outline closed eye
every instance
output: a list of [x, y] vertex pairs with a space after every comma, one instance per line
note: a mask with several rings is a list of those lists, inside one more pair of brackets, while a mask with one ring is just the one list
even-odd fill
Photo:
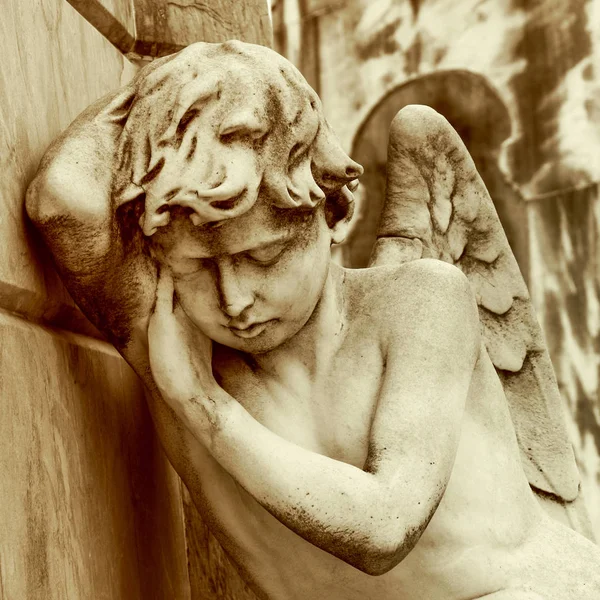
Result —
[[303, 159], [305, 155], [309, 148], [303, 146], [301, 143], [296, 143], [292, 148], [289, 155], [288, 162], [288, 168], [292, 167], [296, 165]]
[[249, 251], [245, 253], [252, 261], [267, 266], [276, 262], [281, 257], [286, 246], [282, 243], [278, 243]]

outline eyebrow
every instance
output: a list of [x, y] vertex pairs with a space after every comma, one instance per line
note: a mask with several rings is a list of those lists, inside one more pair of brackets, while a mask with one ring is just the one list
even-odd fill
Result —
[[289, 241], [292, 236], [288, 234], [282, 235], [276, 238], [254, 246], [252, 246], [231, 254], [230, 256], [238, 256], [246, 254], [250, 254], [253, 252], [258, 251], [272, 247], [278, 245], [285, 245]]

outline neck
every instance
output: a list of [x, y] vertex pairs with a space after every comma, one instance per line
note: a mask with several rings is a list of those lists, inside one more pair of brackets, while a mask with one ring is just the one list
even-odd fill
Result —
[[331, 263], [322, 294], [312, 314], [301, 330], [283, 344], [269, 352], [252, 356], [261, 369], [284, 382], [289, 379], [291, 370], [301, 369], [313, 381], [317, 380], [321, 373], [329, 372], [329, 367], [344, 338], [346, 330], [346, 315], [343, 285], [346, 271], [334, 263]]

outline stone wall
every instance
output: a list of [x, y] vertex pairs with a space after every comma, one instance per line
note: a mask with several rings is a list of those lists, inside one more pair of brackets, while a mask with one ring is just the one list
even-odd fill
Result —
[[[24, 194], [48, 145], [84, 108], [103, 95], [127, 82], [137, 70], [122, 51], [139, 49], [137, 35], [145, 32], [132, 21], [135, 12], [132, 0], [4, 0], [0, 20], [0, 250], [0, 598], [4, 600], [190, 600], [216, 598], [254, 598], [201, 520], [157, 441], [139, 380], [117, 353], [83, 317], [62, 286], [43, 247], [27, 223], [23, 208]], [[186, 19], [184, 43], [251, 36], [251, 41], [270, 43], [267, 3], [257, 0], [223, 13], [234, 1], [213, 1], [206, 18]], [[150, 44], [148, 55], [166, 53], [177, 33], [177, 16], [193, 10], [183, 2], [168, 15], [169, 36]], [[146, 14], [158, 19], [162, 2], [145, 0]]]
[[0, 406], [0, 597], [4, 600], [52, 600], [56, 599], [189, 597], [180, 483], [158, 446], [137, 378], [109, 345], [97, 338], [95, 332], [79, 314], [54, 273], [44, 250], [36, 245], [23, 217], [23, 195], [45, 148], [76, 115], [95, 99], [126, 81], [135, 70], [120, 53], [63, 0], [41, 0], [31, 3], [9, 0], [3, 3], [0, 24], [1, 85], [0, 104], [0, 199], [2, 210], [0, 217]]

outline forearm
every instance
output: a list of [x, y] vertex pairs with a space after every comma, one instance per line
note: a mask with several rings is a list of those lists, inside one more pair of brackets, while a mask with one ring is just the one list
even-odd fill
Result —
[[376, 572], [396, 550], [394, 542], [402, 539], [400, 517], [392, 515], [398, 506], [398, 499], [390, 498], [383, 484], [374, 475], [347, 464], [307, 450], [278, 436], [259, 423], [237, 402], [216, 402], [222, 409], [218, 419], [218, 430], [211, 435], [210, 450], [214, 457], [256, 500], [293, 531], [322, 549], [367, 572]]

